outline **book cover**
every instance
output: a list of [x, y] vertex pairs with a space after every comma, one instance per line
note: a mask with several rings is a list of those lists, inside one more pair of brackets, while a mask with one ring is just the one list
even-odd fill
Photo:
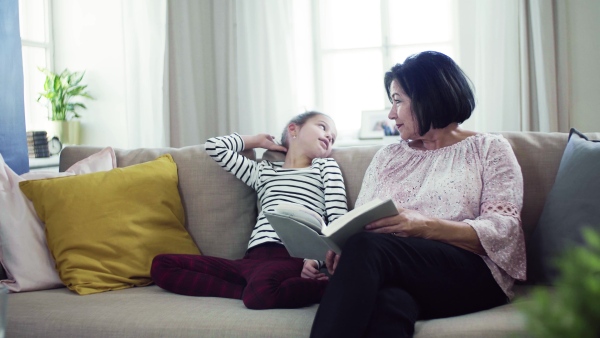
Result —
[[43, 138], [27, 139], [27, 144], [30, 145], [41, 145], [46, 144], [48, 143], [48, 139], [45, 137]]
[[30, 153], [32, 152], [28, 153], [28, 157], [31, 158], [46, 158], [51, 156], [52, 155], [48, 152], [46, 153], [42, 152]]
[[39, 145], [29, 145], [27, 146], [29, 151], [38, 150], [48, 150], [48, 144], [41, 144]]
[[363, 230], [365, 225], [382, 218], [397, 215], [398, 211], [391, 199], [384, 200], [376, 199], [352, 210], [337, 219], [327, 226], [317, 213], [302, 206], [284, 203], [280, 204], [271, 211], [265, 211], [264, 214], [286, 247], [291, 256], [295, 257], [324, 260], [328, 250], [332, 250], [339, 254], [348, 238], [354, 234]]
[[47, 132], [45, 131], [27, 131], [26, 134], [28, 137], [37, 136], [41, 136], [45, 137], [47, 136]]
[[48, 144], [47, 142], [43, 144], [35, 144], [37, 145], [28, 144], [27, 149], [28, 147], [28, 157], [33, 158], [39, 158], [48, 157], [50, 156]]

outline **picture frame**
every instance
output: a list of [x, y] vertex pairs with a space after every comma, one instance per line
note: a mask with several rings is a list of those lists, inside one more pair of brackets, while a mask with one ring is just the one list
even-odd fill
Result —
[[[392, 123], [388, 118], [389, 110], [369, 110], [365, 111], [362, 111], [361, 124], [359, 135], [359, 139], [383, 139], [383, 136], [393, 135], [389, 133], [396, 133], [397, 131]], [[389, 130], [387, 135], [386, 134], [385, 129]]]

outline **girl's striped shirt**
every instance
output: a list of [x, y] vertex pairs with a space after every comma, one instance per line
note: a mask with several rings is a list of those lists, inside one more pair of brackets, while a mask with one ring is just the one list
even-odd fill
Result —
[[215, 137], [207, 140], [205, 146], [206, 151], [219, 165], [255, 190], [262, 206], [248, 244], [248, 249], [260, 244], [270, 242], [282, 243], [264, 215], [263, 210], [271, 210], [281, 202], [300, 204], [320, 214], [328, 225], [331, 222], [347, 212], [347, 202], [344, 182], [339, 166], [333, 158], [314, 158], [310, 167], [289, 169], [282, 168], [284, 162], [254, 161], [249, 159], [238, 153], [244, 149], [244, 143], [240, 135], [235, 133], [229, 136]]

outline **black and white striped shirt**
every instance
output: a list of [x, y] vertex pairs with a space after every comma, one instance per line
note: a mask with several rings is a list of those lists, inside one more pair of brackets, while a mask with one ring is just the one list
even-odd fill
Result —
[[258, 163], [237, 153], [245, 149], [242, 138], [236, 133], [229, 136], [215, 137], [207, 140], [205, 146], [207, 152], [219, 165], [249, 186], [256, 190], [260, 202], [262, 206], [248, 245], [248, 249], [260, 244], [270, 242], [282, 243], [264, 215], [262, 210], [271, 210], [280, 203], [284, 202], [300, 204], [320, 214], [328, 225], [331, 222], [347, 212], [347, 202], [344, 182], [339, 166], [333, 158], [314, 158], [310, 167], [289, 169], [282, 168], [284, 162], [276, 162], [262, 161]]

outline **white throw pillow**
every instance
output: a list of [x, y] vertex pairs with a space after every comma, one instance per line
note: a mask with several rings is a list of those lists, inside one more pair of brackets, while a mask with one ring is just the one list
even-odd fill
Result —
[[44, 225], [39, 219], [32, 203], [21, 191], [19, 187], [20, 181], [68, 176], [110, 170], [116, 167], [116, 157], [114, 151], [110, 146], [76, 163], [64, 172], [37, 171], [24, 174], [20, 176], [10, 169], [0, 154], [0, 261], [8, 278], [0, 281], [12, 292], [32, 291], [56, 288], [64, 286], [55, 269], [55, 263], [49, 252], [46, 242]]

